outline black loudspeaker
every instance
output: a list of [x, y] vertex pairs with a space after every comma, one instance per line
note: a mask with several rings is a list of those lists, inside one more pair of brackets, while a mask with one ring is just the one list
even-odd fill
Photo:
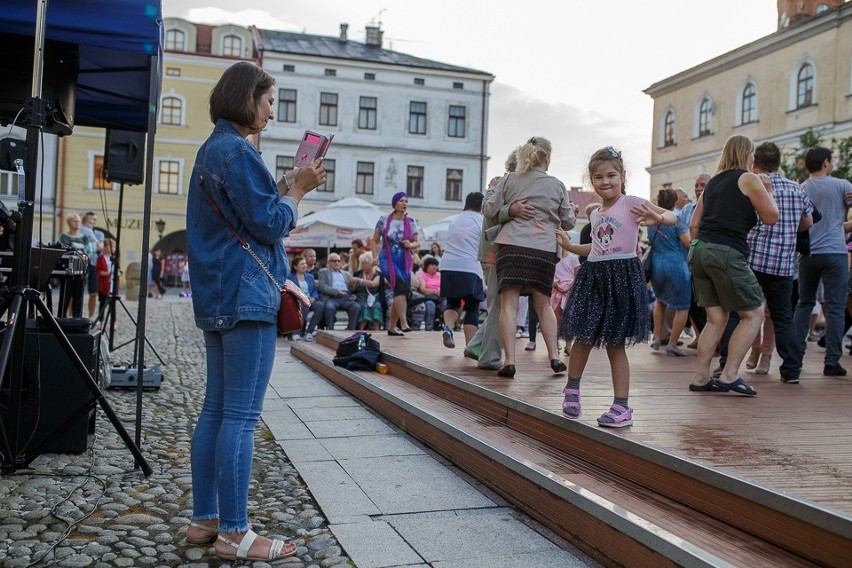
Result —
[[107, 131], [104, 158], [104, 176], [107, 181], [131, 184], [140, 184], [144, 181], [145, 133], [111, 129]]
[[[43, 131], [59, 135], [69, 135], [73, 132], [77, 80], [79, 69], [79, 46], [75, 44], [46, 40], [45, 45], [42, 72], [42, 98], [47, 101], [48, 105]], [[28, 118], [22, 110], [26, 99], [31, 96], [33, 75], [34, 37], [5, 34], [0, 34], [0, 77], [3, 77], [3, 86], [0, 90], [0, 125], [5, 125], [13, 122], [22, 126], [26, 126]]]
[[[94, 431], [95, 408], [91, 403], [93, 398], [85, 381], [73, 366], [56, 338], [50, 331], [35, 330], [34, 323], [30, 321], [26, 330], [25, 352], [18, 443], [18, 450], [32, 457], [34, 449], [40, 453], [82, 453], [87, 449], [88, 435]], [[73, 333], [66, 330], [66, 334], [75, 351], [97, 382], [99, 367], [100, 331]], [[8, 412], [9, 394], [8, 380], [4, 380], [0, 396], [0, 409], [5, 420]], [[60, 431], [55, 431], [88, 403], [91, 407], [75, 418], [73, 422]], [[0, 452], [7, 453], [5, 442], [0, 436]], [[6, 334], [4, 329], [0, 334], [0, 339]]]

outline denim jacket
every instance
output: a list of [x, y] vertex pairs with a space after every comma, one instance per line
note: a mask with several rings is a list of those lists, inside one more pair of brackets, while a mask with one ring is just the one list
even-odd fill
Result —
[[[259, 151], [226, 120], [219, 119], [208, 139], [198, 152], [190, 181], [187, 203], [187, 242], [190, 272], [193, 280], [193, 306], [197, 328], [207, 331], [228, 329], [241, 320], [276, 322], [281, 293], [255, 259], [243, 248], [211, 205], [208, 195], [213, 199], [224, 217], [270, 270], [279, 284], [283, 284], [290, 270], [282, 240], [295, 226], [298, 215], [296, 200], [286, 196], [279, 199], [275, 181], [262, 160]], [[203, 178], [204, 188], [198, 184]]]

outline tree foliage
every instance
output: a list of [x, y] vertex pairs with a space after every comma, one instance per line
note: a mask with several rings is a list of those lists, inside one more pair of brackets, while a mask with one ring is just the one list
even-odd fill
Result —
[[829, 147], [832, 151], [832, 155], [834, 168], [832, 176], [852, 181], [852, 136], [839, 139], [832, 137], [829, 145], [825, 145], [823, 137], [819, 132], [811, 128], [799, 137], [799, 145], [794, 149], [784, 151], [784, 161], [781, 165], [781, 169], [786, 177], [799, 182], [803, 182], [809, 177], [809, 173], [805, 167], [804, 157], [809, 149], [818, 146]]

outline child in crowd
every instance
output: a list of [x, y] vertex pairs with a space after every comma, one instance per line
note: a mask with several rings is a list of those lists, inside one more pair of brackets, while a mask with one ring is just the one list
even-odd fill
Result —
[[591, 214], [592, 244], [572, 244], [568, 232], [557, 230], [559, 245], [568, 252], [588, 257], [579, 270], [563, 312], [559, 334], [569, 341], [574, 340], [568, 370], [568, 382], [564, 390], [563, 413], [567, 418], [576, 419], [581, 415], [580, 381], [592, 348], [605, 348], [610, 362], [614, 394], [613, 405], [597, 421], [601, 427], [623, 427], [632, 425], [632, 410], [628, 405], [630, 371], [625, 347], [648, 339], [649, 324], [644, 273], [636, 249], [640, 225], [652, 224], [673, 225], [678, 221], [674, 214], [641, 198], [625, 195], [625, 171], [621, 153], [609, 146], [594, 153], [588, 165], [589, 176], [594, 190], [602, 200], [603, 206]]
[[95, 269], [97, 277], [97, 290], [99, 305], [97, 320], [102, 326], [105, 316], [108, 303], [108, 299], [111, 293], [113, 276], [112, 271], [113, 264], [112, 259], [115, 247], [115, 240], [108, 238], [103, 241], [102, 254], [99, 255], [96, 261]]
[[[558, 262], [555, 269], [553, 287], [550, 302], [555, 314], [557, 321], [561, 321], [562, 316], [568, 296], [575, 279], [581, 263], [578, 255], [566, 251], [565, 256]], [[570, 356], [570, 342], [566, 342], [564, 353]]]

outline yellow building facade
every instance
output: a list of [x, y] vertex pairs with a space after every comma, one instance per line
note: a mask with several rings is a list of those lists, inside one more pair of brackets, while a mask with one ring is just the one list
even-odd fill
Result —
[[791, 155], [798, 149], [799, 137], [810, 129], [819, 133], [827, 146], [831, 139], [852, 136], [852, 2], [814, 3], [812, 14], [805, 14], [792, 25], [783, 4], [779, 2], [779, 30], [772, 34], [654, 84], [644, 91], [654, 99], [654, 125], [652, 135], [652, 162], [648, 170], [651, 175], [652, 196], [666, 184], [691, 190], [698, 174], [706, 172], [713, 174], [722, 148], [728, 137], [735, 134], [746, 135], [757, 143], [768, 141], [776, 143], [785, 154]]
[[[233, 25], [213, 26], [195, 24], [178, 18], [164, 18], [165, 36], [162, 83], [154, 147], [150, 249], [179, 254], [185, 250], [186, 193], [196, 153], [212, 129], [207, 103], [210, 92], [224, 71], [237, 60], [250, 59], [253, 50], [252, 37], [248, 29]], [[71, 136], [60, 139], [57, 160], [56, 226], [61, 230], [63, 218], [69, 214], [93, 211], [98, 215], [97, 227], [114, 237], [117, 233], [121, 184], [106, 182], [103, 170], [106, 130], [78, 127]], [[124, 185], [121, 212], [121, 261], [124, 266], [142, 260], [144, 185]], [[167, 273], [178, 267], [166, 265]]]

